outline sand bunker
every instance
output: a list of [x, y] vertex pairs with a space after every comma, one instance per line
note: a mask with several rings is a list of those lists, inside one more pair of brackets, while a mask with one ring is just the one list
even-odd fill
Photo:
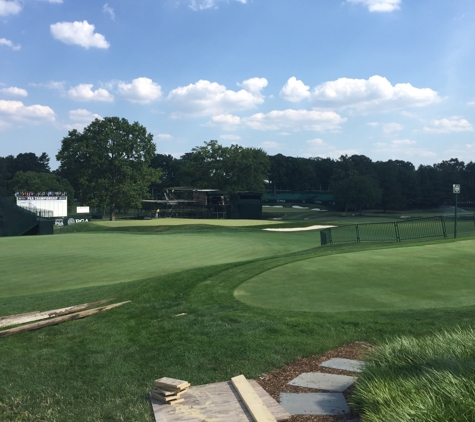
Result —
[[312, 230], [316, 230], [330, 228], [336, 227], [337, 226], [325, 225], [316, 225], [312, 226], [306, 227], [284, 228], [268, 228], [262, 229], [267, 231], [288, 232], [305, 231]]

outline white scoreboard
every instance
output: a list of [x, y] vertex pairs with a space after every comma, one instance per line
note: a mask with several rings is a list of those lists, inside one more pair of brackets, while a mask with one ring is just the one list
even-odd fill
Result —
[[21, 195], [21, 193], [16, 195], [16, 201], [18, 206], [29, 209], [31, 210], [35, 208], [39, 210], [47, 210], [53, 212], [53, 217], [65, 217], [68, 215], [67, 208], [67, 195], [49, 195], [45, 196], [27, 195]]

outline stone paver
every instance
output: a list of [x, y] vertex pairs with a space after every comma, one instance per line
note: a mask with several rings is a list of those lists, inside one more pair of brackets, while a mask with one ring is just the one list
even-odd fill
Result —
[[342, 392], [352, 385], [357, 378], [349, 376], [323, 373], [309, 372], [311, 373], [303, 373], [288, 383], [290, 385], [311, 388], [336, 392]]
[[334, 358], [320, 364], [320, 366], [336, 369], [349, 371], [354, 372], [361, 372], [366, 364], [362, 361], [354, 360], [350, 359], [338, 358]]
[[349, 407], [342, 393], [281, 393], [280, 398], [280, 402], [287, 412], [293, 415], [341, 415], [349, 413]]

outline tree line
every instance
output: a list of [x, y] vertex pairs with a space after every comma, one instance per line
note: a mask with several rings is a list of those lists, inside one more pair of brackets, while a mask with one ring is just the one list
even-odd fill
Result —
[[276, 193], [280, 191], [300, 192], [313, 191], [325, 191], [333, 193], [336, 204], [340, 209], [360, 211], [365, 208], [378, 207], [384, 210], [431, 207], [454, 202], [452, 184], [462, 185], [459, 202], [468, 204], [475, 202], [475, 162], [464, 163], [455, 158], [432, 165], [421, 165], [416, 168], [411, 162], [399, 160], [374, 161], [363, 155], [342, 156], [338, 159], [293, 157], [280, 154], [270, 156], [260, 148], [248, 148], [237, 145], [224, 146], [213, 140], [196, 147], [179, 158], [157, 153], [152, 134], [137, 122], [131, 123], [117, 117], [107, 117], [101, 120], [97, 119], [82, 131], [73, 130], [62, 140], [61, 147], [56, 157], [60, 164], [57, 170], [51, 171], [47, 154], [22, 153], [15, 156], [0, 157], [0, 188], [5, 192], [56, 190], [68, 192], [68, 198], [74, 198], [94, 208], [109, 207], [110, 218], [114, 219], [115, 208], [140, 207], [142, 199], [156, 197], [165, 187], [186, 186], [202, 189], [221, 189], [231, 193], [249, 191]]

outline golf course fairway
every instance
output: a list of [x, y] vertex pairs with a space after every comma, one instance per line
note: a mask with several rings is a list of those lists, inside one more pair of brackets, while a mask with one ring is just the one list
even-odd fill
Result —
[[372, 311], [377, 310], [386, 311], [466, 306], [475, 304], [475, 263], [473, 259], [474, 239], [452, 243], [441, 243], [430, 245], [356, 252], [312, 258], [276, 267], [246, 281], [235, 290], [234, 295], [237, 299], [249, 305], [270, 309], [316, 312]]
[[242, 261], [303, 250], [318, 246], [318, 238], [314, 232], [280, 233], [265, 232], [261, 230], [242, 230], [234, 231], [225, 228], [195, 233], [162, 233], [153, 235], [118, 232], [100, 232], [72, 233], [61, 235], [0, 238], [1, 249], [0, 264], [3, 273], [0, 282], [0, 298], [119, 283], [153, 277], [205, 266]]

